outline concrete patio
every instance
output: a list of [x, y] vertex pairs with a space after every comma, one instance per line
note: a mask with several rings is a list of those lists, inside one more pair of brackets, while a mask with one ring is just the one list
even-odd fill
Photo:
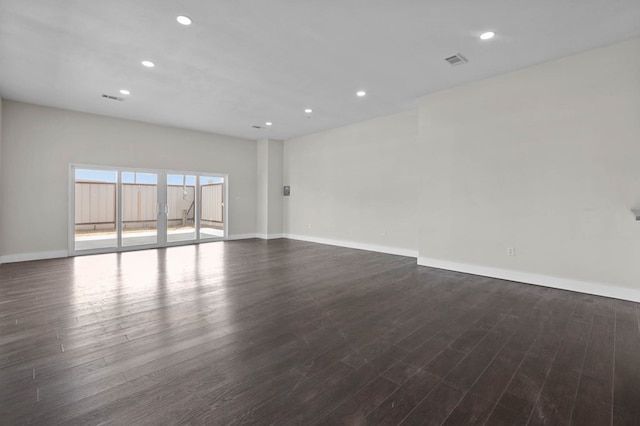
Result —
[[[75, 236], [75, 251], [88, 250], [102, 248], [117, 248], [117, 237], [115, 232], [107, 233]], [[157, 244], [157, 233], [154, 229], [147, 231], [124, 231], [122, 237], [122, 246], [127, 247]], [[168, 230], [167, 239], [169, 243], [181, 241], [191, 241], [195, 240], [195, 229], [191, 227]], [[200, 228], [201, 238], [211, 239], [224, 238], [224, 231], [210, 228]]]

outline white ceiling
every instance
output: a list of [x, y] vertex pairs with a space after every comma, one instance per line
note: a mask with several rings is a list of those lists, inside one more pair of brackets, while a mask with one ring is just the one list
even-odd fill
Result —
[[[640, 35], [640, 0], [183, 0], [0, 0], [0, 96], [8, 99], [254, 139], [267, 137], [285, 139], [408, 109], [421, 95]], [[453, 68], [443, 59], [460, 52], [470, 63]], [[124, 102], [102, 99], [101, 94], [118, 95], [121, 87], [132, 91]], [[174, 18], [180, 14], [190, 15], [195, 22], [189, 27], [179, 25]], [[492, 41], [480, 41], [478, 36], [489, 29], [498, 33]], [[272, 121], [274, 126], [257, 131], [250, 126]], [[143, 68], [139, 61], [147, 59], [157, 63], [154, 69]], [[356, 98], [355, 91], [362, 89], [369, 93], [365, 98]], [[310, 119], [305, 118], [304, 108], [315, 110]]]

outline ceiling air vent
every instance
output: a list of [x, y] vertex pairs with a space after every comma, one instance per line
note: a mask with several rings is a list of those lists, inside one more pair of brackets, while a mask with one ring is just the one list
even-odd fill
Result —
[[114, 100], [119, 101], [125, 101], [123, 100], [125, 99], [114, 96], [103, 94], [102, 93], [102, 97], [106, 99]]
[[444, 59], [452, 66], [457, 66], [468, 62], [469, 61], [460, 54], [458, 54], [451, 56]]
[[256, 125], [251, 126], [255, 129], [260, 129], [263, 127]]

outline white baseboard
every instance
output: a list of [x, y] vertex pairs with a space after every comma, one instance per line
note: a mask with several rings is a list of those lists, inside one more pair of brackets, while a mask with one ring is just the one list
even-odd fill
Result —
[[640, 302], [640, 290], [592, 282], [575, 280], [545, 275], [491, 267], [447, 261], [443, 260], [423, 257], [418, 257], [418, 265], [489, 277], [559, 289], [630, 301], [636, 302]]
[[383, 253], [416, 258], [418, 257], [418, 252], [419, 251], [394, 247], [370, 244], [348, 241], [322, 238], [293, 234], [284, 234], [283, 237], [290, 239], [323, 244], [357, 249]]
[[[418, 265], [483, 276], [530, 284], [594, 295], [636, 302], [640, 302], [640, 290], [599, 283], [562, 278], [546, 275], [449, 261], [424, 257], [418, 257], [418, 252], [414, 250], [348, 241], [322, 238], [293, 234], [258, 234], [250, 233], [230, 235], [226, 240], [237, 240], [257, 238], [266, 239], [284, 238], [376, 252], [416, 258]], [[68, 257], [68, 252], [64, 250], [4, 255], [0, 257], [0, 264]]]
[[59, 250], [55, 251], [38, 252], [30, 253], [23, 253], [19, 254], [3, 255], [1, 258], [0, 264], [20, 262], [38, 260], [59, 258], [68, 257], [68, 253], [67, 250]]
[[235, 240], [258, 238], [258, 234], [254, 233], [249, 233], [245, 234], [239, 234], [229, 235], [227, 239], [228, 240], [230, 241]]
[[279, 234], [264, 234], [258, 233], [260, 234], [256, 234], [256, 238], [264, 239], [268, 240], [272, 239], [276, 239], [285, 238], [285, 235], [281, 233]]

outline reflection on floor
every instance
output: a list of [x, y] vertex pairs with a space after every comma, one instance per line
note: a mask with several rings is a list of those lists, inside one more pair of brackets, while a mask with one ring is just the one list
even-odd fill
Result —
[[232, 425], [240, 424], [265, 425], [471, 425], [638, 425], [640, 417], [640, 304], [418, 266], [417, 259], [285, 239], [263, 240], [254, 239], [0, 265], [0, 425]]
[[[108, 234], [77, 236], [75, 238], [75, 250], [85, 250], [101, 248], [113, 248], [117, 247], [117, 238], [115, 233]], [[154, 230], [141, 232], [140, 231], [130, 232], [124, 231], [122, 236], [123, 240], [123, 246], [128, 247], [132, 246], [157, 244], [157, 232]], [[195, 240], [195, 228], [182, 228], [168, 231], [167, 240], [171, 242]], [[201, 238], [224, 238], [224, 231], [210, 228], [201, 228]]]

